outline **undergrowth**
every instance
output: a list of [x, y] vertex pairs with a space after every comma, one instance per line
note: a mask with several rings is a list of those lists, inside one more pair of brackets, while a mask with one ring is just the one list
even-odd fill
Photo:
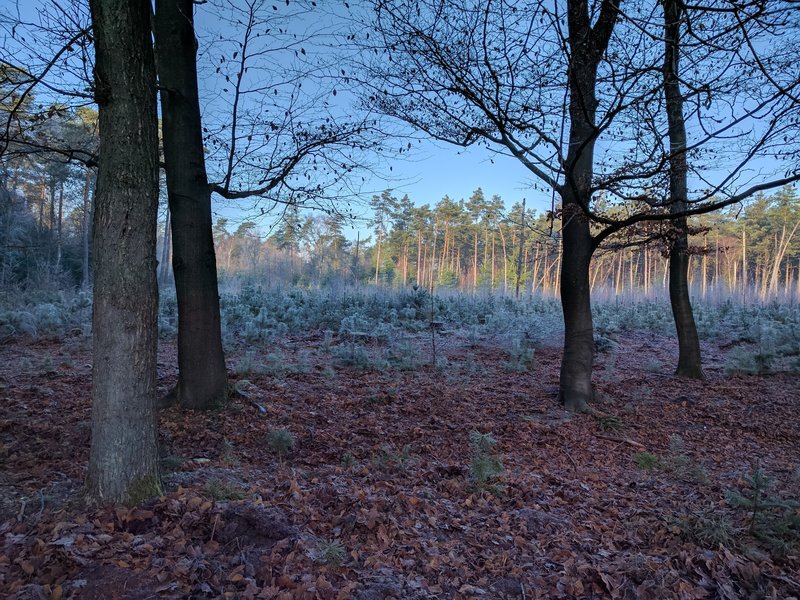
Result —
[[660, 471], [669, 474], [677, 479], [691, 483], [703, 484], [708, 483], [708, 476], [705, 468], [686, 453], [684, 439], [678, 435], [671, 435], [669, 451], [666, 455], [661, 456], [645, 451], [637, 452], [631, 458], [637, 466], [643, 470], [652, 471]]
[[498, 495], [505, 490], [500, 480], [504, 470], [501, 457], [493, 451], [497, 441], [490, 433], [480, 433], [474, 430], [469, 436], [471, 455], [470, 473], [472, 482], [475, 488], [480, 491], [486, 490]]
[[[501, 295], [442, 292], [431, 296], [427, 290], [412, 287], [396, 290], [362, 287], [312, 289], [299, 287], [269, 288], [249, 280], [235, 292], [221, 292], [221, 317], [224, 346], [228, 350], [245, 343], [252, 352], [257, 347], [270, 347], [266, 359], [248, 364], [245, 359], [236, 368], [246, 373], [283, 374], [285, 365], [279, 349], [289, 336], [325, 332], [320, 351], [334, 353], [334, 362], [364, 370], [382, 369], [387, 366], [403, 370], [415, 369], [423, 359], [415, 356], [404, 336], [424, 336], [433, 317], [448, 331], [460, 331], [473, 347], [488, 335], [509, 336], [507, 369], [517, 371], [529, 370], [537, 344], [559, 339], [564, 329], [559, 301], [553, 297], [529, 296], [518, 300]], [[773, 371], [800, 371], [800, 306], [787, 303], [743, 304], [728, 301], [720, 303], [695, 302], [695, 317], [701, 338], [728, 348], [725, 370], [730, 374], [758, 374]], [[91, 293], [64, 291], [5, 295], [0, 310], [0, 340], [19, 337], [63, 339], [69, 337], [85, 337], [91, 334]], [[616, 333], [628, 331], [643, 331], [674, 337], [674, 326], [667, 301], [642, 300], [638, 301], [594, 301], [593, 308], [596, 351], [613, 354], [617, 348]], [[177, 303], [174, 290], [164, 289], [160, 296], [158, 328], [162, 338], [173, 339], [177, 333]], [[366, 351], [364, 342], [385, 348], [379, 352]], [[662, 369], [655, 361], [646, 368], [653, 371]]]

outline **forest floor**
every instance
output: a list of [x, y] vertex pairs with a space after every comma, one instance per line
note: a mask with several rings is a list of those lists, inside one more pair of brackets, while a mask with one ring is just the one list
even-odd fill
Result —
[[[597, 414], [571, 415], [560, 410], [556, 399], [560, 353], [557, 347], [539, 347], [525, 370], [515, 371], [506, 351], [490, 338], [473, 345], [465, 335], [440, 335], [437, 350], [448, 362], [431, 368], [429, 338], [422, 335], [405, 370], [348, 362], [345, 342], [336, 359], [322, 335], [289, 339], [279, 361], [264, 363], [267, 350], [240, 348], [229, 353], [230, 376], [240, 390], [225, 408], [205, 414], [171, 408], [161, 411], [160, 428], [164, 495], [137, 507], [86, 509], [79, 501], [90, 444], [91, 353], [86, 338], [55, 342], [15, 340], [0, 347], [0, 596], [4, 598], [361, 598], [800, 598], [800, 508], [783, 500], [800, 499], [800, 378], [797, 374], [725, 375], [719, 347], [705, 346], [707, 381], [685, 381], [671, 375], [674, 340], [643, 333], [622, 334], [617, 347], [596, 357]], [[175, 343], [163, 342], [159, 357], [160, 392], [166, 393], [176, 380]], [[768, 473], [771, 483], [754, 478], [754, 470]]]

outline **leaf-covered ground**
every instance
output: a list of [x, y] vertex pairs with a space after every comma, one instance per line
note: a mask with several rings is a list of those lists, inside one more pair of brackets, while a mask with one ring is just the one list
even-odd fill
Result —
[[[597, 414], [571, 415], [560, 411], [556, 401], [559, 349], [548, 347], [511, 352], [497, 339], [451, 334], [438, 336], [439, 368], [431, 368], [429, 338], [422, 334], [400, 359], [370, 360], [386, 354], [379, 340], [368, 339], [366, 351], [347, 340], [317, 336], [290, 339], [281, 350], [242, 347], [229, 353], [229, 366], [238, 391], [223, 410], [202, 414], [171, 408], [160, 413], [165, 495], [136, 508], [84, 509], [79, 498], [89, 452], [91, 356], [85, 338], [54, 342], [14, 341], [0, 347], [0, 596], [14, 598], [574, 598], [800, 598], [799, 508], [787, 501], [800, 498], [800, 376], [789, 374], [726, 376], [718, 347], [706, 346], [708, 379], [704, 382], [678, 380], [671, 373], [673, 340], [629, 332], [596, 357]], [[470, 432], [492, 434], [504, 472], [480, 484], [475, 478]], [[753, 498], [750, 477], [756, 467], [771, 476], [756, 513], [732, 498]], [[167, 342], [160, 352], [161, 393], [175, 382], [175, 349]], [[282, 457], [278, 429], [289, 431], [294, 446]]]

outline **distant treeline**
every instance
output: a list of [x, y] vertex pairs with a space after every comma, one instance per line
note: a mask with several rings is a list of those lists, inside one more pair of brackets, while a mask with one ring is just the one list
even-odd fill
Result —
[[[246, 274], [281, 283], [320, 285], [339, 280], [400, 287], [415, 284], [419, 286], [515, 293], [518, 285], [521, 293], [557, 293], [560, 270], [560, 219], [536, 212], [517, 203], [508, 210], [498, 195], [487, 199], [480, 188], [467, 200], [455, 201], [446, 196], [435, 205], [416, 205], [407, 195], [398, 200], [388, 191], [372, 198], [372, 234], [368, 239], [348, 240], [343, 233], [346, 223], [340, 215], [302, 214], [290, 208], [279, 226], [264, 238], [255, 223], [246, 221], [231, 233], [226, 219], [218, 220], [215, 230], [218, 266], [225, 275]], [[698, 293], [750, 291], [763, 298], [800, 292], [800, 201], [793, 187], [786, 187], [769, 196], [761, 195], [726, 212], [699, 216], [692, 219], [690, 282]], [[592, 260], [591, 287], [618, 293], [648, 294], [667, 285], [670, 225], [644, 227], [606, 242]]]
[[[434, 205], [417, 205], [406, 195], [399, 199], [388, 190], [371, 198], [370, 236], [351, 240], [343, 234], [350, 223], [342, 215], [303, 211], [291, 205], [273, 230], [263, 232], [254, 221], [245, 221], [234, 228], [229, 220], [219, 218], [214, 229], [218, 266], [223, 275], [253, 275], [278, 284], [324, 285], [334, 282], [356, 282], [399, 287], [415, 284], [428, 288], [558, 294], [561, 252], [559, 211], [540, 213], [516, 203], [509, 209], [499, 196], [486, 197], [479, 187], [468, 200], [457, 201], [446, 196]], [[49, 286], [88, 285], [90, 274], [90, 236], [94, 170], [31, 156], [6, 164], [0, 176], [0, 286], [14, 285]], [[786, 187], [768, 196], [762, 195], [726, 211], [692, 218], [690, 282], [698, 293], [750, 291], [762, 298], [800, 293], [800, 201], [793, 187]], [[617, 293], [649, 294], [667, 285], [670, 224], [625, 229], [624, 237], [610, 238], [594, 256], [590, 273], [592, 288]], [[160, 223], [160, 278], [166, 284], [170, 274], [169, 236], [164, 237], [167, 222]], [[62, 127], [83, 131], [95, 116], [88, 112], [64, 120]]]

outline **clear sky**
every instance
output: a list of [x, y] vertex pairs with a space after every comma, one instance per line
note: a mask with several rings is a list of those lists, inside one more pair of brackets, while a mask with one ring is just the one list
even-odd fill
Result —
[[[406, 194], [417, 205], [427, 204], [434, 206], [447, 194], [452, 200], [468, 199], [479, 186], [487, 199], [497, 194], [503, 199], [507, 208], [526, 198], [528, 208], [535, 209], [538, 215], [551, 208], [551, 190], [543, 190], [541, 184], [534, 190], [535, 181], [527, 170], [514, 158], [495, 154], [481, 147], [461, 148], [431, 141], [425, 141], [416, 145], [413, 154], [405, 154], [390, 162], [392, 169], [385, 172], [385, 179], [378, 176], [367, 182], [362, 199], [364, 207], [353, 206], [354, 213], [364, 218], [355, 221], [344, 233], [353, 239], [359, 229], [363, 238], [369, 234], [369, 228], [366, 223], [369, 217], [367, 202], [373, 193], [379, 193], [385, 189], [393, 189], [393, 195], [399, 198]], [[219, 207], [219, 212], [235, 220], [246, 219], [249, 214]], [[265, 218], [262, 222], [265, 229], [269, 226], [271, 221]]]
[[392, 175], [399, 180], [386, 182], [386, 186], [395, 190], [395, 196], [407, 193], [415, 204], [436, 204], [445, 194], [456, 200], [469, 198], [474, 190], [480, 186], [488, 199], [495, 194], [502, 198], [508, 207], [526, 197], [529, 207], [534, 208], [539, 212], [550, 208], [551, 196], [550, 191], [534, 190], [534, 178], [517, 160], [511, 157], [494, 154], [482, 147], [460, 148], [442, 143], [424, 142], [411, 160], [399, 160], [393, 163]]

